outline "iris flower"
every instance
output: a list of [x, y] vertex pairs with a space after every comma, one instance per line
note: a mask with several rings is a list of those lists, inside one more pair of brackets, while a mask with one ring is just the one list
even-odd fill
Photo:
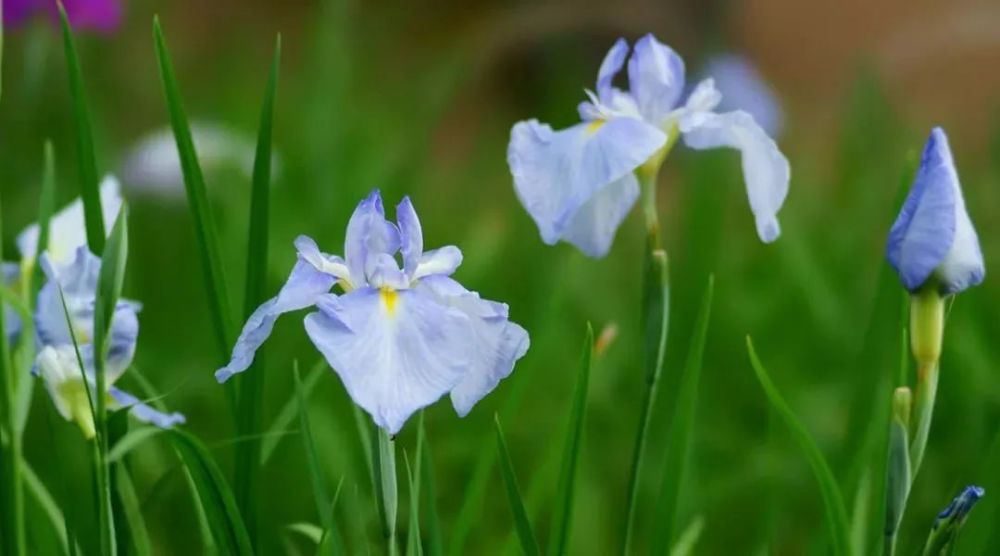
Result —
[[930, 282], [943, 294], [954, 294], [981, 283], [985, 275], [984, 262], [977, 235], [967, 212], [959, 181], [946, 134], [941, 128], [937, 127], [932, 130], [924, 149], [914, 183], [897, 218], [890, 231], [887, 246], [887, 259], [899, 275], [904, 286], [912, 292], [916, 292]]
[[[74, 28], [83, 29], [91, 29], [103, 32], [110, 32], [115, 30], [120, 24], [122, 13], [120, 0], [62, 0], [68, 19]], [[0, 0], [3, 4], [3, 22], [5, 26], [16, 26], [21, 24], [32, 16], [39, 14], [46, 14], [54, 20], [58, 14], [56, 0]]]
[[[343, 258], [322, 253], [312, 239], [301, 235], [295, 241], [299, 259], [278, 295], [262, 305], [249, 317], [233, 350], [231, 361], [214, 375], [220, 383], [247, 369], [280, 314], [309, 307], [317, 309], [305, 317], [306, 333], [342, 381], [352, 400], [369, 413], [376, 424], [395, 435], [412, 413], [449, 393], [456, 412], [462, 417], [512, 371], [515, 362], [525, 354], [529, 344], [527, 331], [509, 320], [507, 305], [482, 299], [450, 277], [462, 262], [462, 253], [455, 245], [424, 251], [421, 225], [408, 197], [396, 209], [397, 224], [386, 221], [381, 196], [376, 190], [359, 204], [348, 223]], [[343, 293], [330, 293], [335, 284]]]
[[722, 97], [717, 109], [723, 111], [741, 109], [751, 114], [756, 122], [768, 135], [775, 137], [780, 133], [783, 126], [783, 115], [780, 103], [773, 89], [746, 56], [733, 53], [715, 55], [706, 62], [703, 75], [712, 77]]
[[[41, 262], [47, 281], [40, 291], [34, 317], [38, 350], [33, 372], [42, 378], [57, 410], [67, 420], [75, 421], [88, 439], [94, 437], [95, 427], [88, 399], [87, 389], [94, 393], [96, 385], [93, 331], [96, 292], [101, 260], [80, 246], [69, 264], [57, 265], [44, 253]], [[138, 333], [137, 313], [141, 306], [134, 301], [122, 300], [115, 307], [109, 334], [105, 368], [110, 406], [130, 409], [131, 415], [165, 429], [184, 422], [184, 416], [178, 413], [164, 414], [140, 402], [135, 396], [110, 385], [120, 378], [131, 363], [135, 350]], [[86, 372], [81, 373], [80, 360]]]
[[[517, 123], [513, 128], [507, 155], [517, 195], [538, 226], [544, 243], [569, 242], [591, 257], [602, 257], [608, 253], [617, 229], [639, 197], [640, 187], [635, 171], [644, 166], [656, 170], [674, 141], [681, 135], [686, 145], [697, 150], [731, 146], [741, 152], [744, 178], [759, 237], [766, 242], [774, 241], [781, 233], [776, 216], [787, 194], [790, 173], [788, 161], [749, 113], [741, 110], [719, 113], [715, 111], [722, 98], [711, 79], [702, 80], [684, 100], [685, 70], [681, 57], [650, 34], [637, 41], [629, 57], [629, 44], [620, 38], [609, 51], [599, 69], [595, 92], [586, 91], [588, 99], [577, 107], [582, 122], [558, 132], [534, 119]], [[614, 87], [613, 80], [628, 59], [628, 92]]]

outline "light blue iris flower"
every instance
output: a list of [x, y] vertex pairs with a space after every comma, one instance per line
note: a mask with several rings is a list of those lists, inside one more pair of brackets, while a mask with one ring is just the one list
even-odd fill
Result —
[[[311, 340], [339, 376], [352, 399], [371, 415], [376, 424], [394, 435], [412, 413], [449, 393], [455, 410], [462, 417], [512, 371], [515, 362], [525, 354], [529, 344], [527, 331], [509, 320], [506, 304], [484, 300], [449, 277], [463, 261], [461, 251], [453, 245], [425, 252], [420, 222], [408, 197], [396, 207], [397, 224], [386, 221], [381, 196], [375, 191], [359, 204], [348, 224], [343, 258], [322, 253], [312, 239], [301, 235], [295, 242], [299, 259], [278, 295], [262, 305], [250, 316], [233, 350], [232, 360], [215, 374], [220, 383], [251, 366], [255, 352], [269, 336], [276, 319], [283, 313], [314, 306], [318, 310], [305, 317], [305, 328]], [[343, 292], [340, 296], [329, 291], [338, 284]]]
[[913, 293], [933, 279], [941, 293], [951, 295], [983, 282], [985, 274], [984, 262], [977, 235], [967, 212], [956, 170], [945, 132], [940, 128], [934, 128], [925, 146], [913, 186], [889, 234], [887, 249], [887, 259], [899, 275], [904, 286]]
[[[608, 253], [616, 231], [639, 197], [640, 186], [634, 171], [648, 163], [657, 164], [679, 133], [686, 145], [697, 150], [728, 147], [740, 150], [745, 182], [759, 237], [769, 243], [781, 234], [776, 215], [787, 194], [790, 171], [787, 159], [750, 114], [742, 110], [719, 113], [715, 111], [722, 98], [712, 79], [701, 81], [682, 103], [685, 86], [685, 64], [677, 54], [650, 34], [637, 41], [629, 59], [629, 46], [623, 38], [615, 43], [600, 66], [595, 92], [587, 90], [588, 100], [577, 107], [583, 122], [558, 132], [534, 119], [517, 123], [512, 130], [507, 156], [518, 197], [538, 226], [544, 243], [569, 242], [591, 257], [602, 257]], [[628, 92], [614, 87], [613, 80], [628, 58]]]
[[749, 113], [763, 130], [771, 137], [778, 137], [783, 127], [784, 115], [779, 101], [774, 90], [748, 58], [740, 54], [724, 53], [712, 57], [706, 62], [703, 73], [704, 77], [711, 77], [722, 97], [717, 109], [721, 111], [743, 110]]
[[[41, 262], [47, 281], [40, 291], [34, 317], [38, 348], [33, 372], [42, 378], [57, 410], [67, 420], [76, 421], [87, 438], [94, 437], [95, 427], [79, 363], [82, 359], [90, 390], [95, 389], [93, 331], [96, 292], [101, 261], [81, 245], [71, 261], [60, 265], [51, 261], [47, 253], [43, 254]], [[122, 300], [116, 305], [111, 325], [105, 369], [108, 385], [113, 384], [131, 364], [135, 351], [138, 333], [137, 313], [141, 305], [132, 301]], [[165, 429], [185, 421], [180, 413], [163, 414], [140, 402], [136, 397], [110, 385], [107, 393], [113, 406], [130, 409], [131, 415]], [[79, 360], [74, 345], [74, 337], [79, 348]]]

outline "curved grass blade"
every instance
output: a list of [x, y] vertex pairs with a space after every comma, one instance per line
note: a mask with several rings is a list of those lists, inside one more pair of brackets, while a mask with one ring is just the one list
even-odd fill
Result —
[[594, 339], [592, 326], [588, 323], [584, 346], [577, 379], [574, 389], [569, 425], [554, 504], [548, 550], [548, 555], [555, 556], [565, 554], [570, 537], [576, 472], [583, 437], [584, 421]]
[[515, 528], [523, 553], [527, 556], [536, 556], [540, 554], [540, 550], [522, 499], [516, 476], [499, 419], [499, 414], [494, 417], [497, 444], [500, 466], [508, 499], [514, 519]]
[[439, 517], [436, 506], [437, 497], [433, 463], [424, 425], [422, 413], [418, 430], [418, 442], [422, 449], [420, 469], [421, 482], [424, 504], [423, 510], [426, 517], [423, 522], [427, 541], [427, 552], [432, 556], [442, 556], [444, 552], [444, 544]]
[[[0, 480], [0, 530], [4, 552], [15, 555], [26, 554], [26, 544], [22, 471], [23, 461], [21, 439], [16, 421], [16, 395], [18, 382], [10, 358], [4, 320], [4, 315], [0, 314], [0, 406], [2, 406], [2, 422], [0, 422], [0, 470], [2, 474]], [[2, 249], [0, 249], [0, 259], [2, 259]]]
[[794, 439], [806, 458], [818, 483], [826, 514], [826, 519], [833, 551], [837, 555], [850, 555], [849, 526], [846, 508], [841, 493], [830, 468], [822, 453], [775, 386], [759, 359], [748, 335], [747, 347], [752, 366], [769, 402], [788, 427]]
[[46, 140], [44, 147], [44, 161], [42, 185], [39, 196], [39, 236], [36, 246], [36, 251], [33, 255], [35, 263], [30, 278], [30, 286], [25, 290], [30, 292], [29, 301], [35, 300], [42, 283], [43, 273], [41, 267], [37, 262], [48, 245], [50, 232], [49, 223], [55, 210], [56, 194], [56, 181], [54, 148], [51, 140]]
[[307, 399], [303, 387], [297, 361], [293, 361], [293, 369], [302, 441], [305, 450], [313, 494], [322, 529], [330, 534], [330, 545], [333, 554], [342, 554], [342, 544], [334, 520], [333, 508], [328, 496], [328, 490], [322, 468], [312, 435], [307, 405]]
[[651, 234], [647, 252], [644, 277], [643, 304], [640, 321], [643, 332], [643, 365], [646, 389], [635, 440], [630, 472], [624, 529], [623, 554], [631, 554], [632, 531], [635, 518], [641, 471], [645, 457], [650, 422], [657, 395], [657, 388], [665, 357], [669, 323], [669, 276], [666, 251], [655, 248], [656, 236]]
[[384, 538], [387, 544], [387, 552], [393, 556], [398, 552], [395, 539], [398, 502], [398, 495], [396, 473], [396, 462], [394, 441], [382, 427], [377, 427], [376, 435], [372, 440], [372, 458], [375, 475], [375, 495], [377, 508], [381, 523]]
[[72, 32], [65, 9], [60, 1], [58, 7], [74, 115], [74, 126], [78, 160], [81, 196], [83, 203], [87, 243], [94, 254], [104, 251], [105, 231], [99, 189], [99, 182], [91, 121], [87, 103], [81, 68]]
[[23, 467], [23, 474], [26, 491], [30, 493], [49, 521], [52, 529], [66, 553], [71, 553], [67, 538], [67, 530], [63, 513], [52, 495], [41, 480], [34, 472], [27, 462]]
[[[407, 472], [408, 488], [410, 495], [409, 504], [410, 510], [407, 538], [406, 556], [423, 556], [423, 549], [421, 543], [420, 534], [419, 505], [420, 499], [419, 492], [420, 488], [419, 481], [419, 469], [414, 470], [411, 466], [406, 452], [404, 450], [404, 462]], [[419, 468], [419, 455], [416, 460]]]
[[[265, 465], [270, 459], [281, 440], [287, 435], [293, 422], [298, 416], [299, 401], [294, 394], [287, 400], [269, 428], [263, 435], [260, 462], [261, 466]], [[320, 358], [307, 373], [302, 381], [302, 390], [307, 401], [327, 366], [325, 359]]]
[[108, 462], [113, 464], [119, 461], [147, 440], [165, 431], [166, 430], [153, 426], [146, 426], [137, 428], [131, 430], [121, 437], [111, 448], [108, 455]]
[[115, 483], [117, 487], [118, 500], [120, 500], [122, 511], [135, 554], [142, 556], [148, 556], [152, 554], [152, 548], [141, 510], [141, 505], [130, 477], [126, 468], [123, 464], [117, 464], [115, 468]]
[[221, 362], [229, 358], [232, 313], [221, 260], [215, 226], [209, 204], [202, 174], [187, 118], [183, 108], [171, 61], [159, 21], [158, 16], [153, 23], [154, 44], [167, 106], [177, 147], [202, 264], [213, 325]]
[[705, 521], [701, 515], [694, 517], [688, 526], [682, 533], [670, 551], [670, 556], [689, 556], [694, 553], [694, 549], [704, 529]]
[[230, 555], [246, 555], [253, 554], [251, 543], [242, 519], [239, 513], [232, 493], [222, 474], [207, 448], [196, 437], [177, 429], [171, 429], [164, 433], [171, 442], [182, 461], [190, 477], [198, 495], [198, 503], [203, 510], [210, 530], [221, 554]]
[[[271, 172], [271, 141], [274, 98], [278, 77], [282, 39], [278, 35], [262, 108], [253, 173], [248, 241], [244, 317], [248, 319], [253, 312], [266, 298], [266, 278], [268, 255], [269, 196]], [[237, 435], [249, 439], [238, 444], [235, 451], [234, 489], [237, 502], [252, 538], [256, 537], [258, 506], [257, 484], [259, 479], [261, 452], [260, 432], [262, 428], [261, 408], [265, 377], [264, 368], [264, 353], [259, 351], [250, 370], [237, 377]]]
[[678, 513], [681, 489], [687, 478], [687, 468], [689, 463], [704, 349], [709, 326], [714, 288], [714, 276], [710, 275], [704, 292], [677, 397], [677, 404], [667, 439], [666, 454], [655, 522], [657, 527], [653, 542], [653, 554], [665, 554], [675, 541], [674, 537], [678, 522]]

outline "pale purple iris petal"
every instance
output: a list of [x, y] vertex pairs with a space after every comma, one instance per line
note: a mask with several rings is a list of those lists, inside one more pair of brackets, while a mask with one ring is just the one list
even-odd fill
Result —
[[163, 429], [168, 429], [186, 422], [184, 415], [176, 412], [166, 413], [157, 410], [151, 406], [142, 402], [134, 395], [112, 386], [109, 389], [109, 394], [123, 409], [127, 409], [131, 415], [142, 421]]
[[515, 189], [521, 202], [538, 225], [543, 241], [548, 244], [553, 244], [562, 239], [576, 213], [603, 187], [624, 177], [649, 159], [666, 142], [666, 135], [655, 127], [634, 118], [616, 118], [606, 122], [582, 123], [561, 131], [553, 131], [551, 127], [533, 120], [518, 123], [514, 126], [508, 153], [508, 162], [514, 178]]
[[408, 195], [397, 205], [396, 216], [400, 239], [400, 248], [404, 264], [404, 270], [411, 275], [414, 273], [423, 253], [423, 241], [421, 224]]
[[599, 190], [580, 208], [569, 222], [563, 235], [563, 240], [574, 245], [590, 257], [601, 258], [607, 255], [613, 242], [617, 230], [639, 198], [640, 190], [637, 178], [634, 173], [629, 173]]
[[257, 350], [271, 334], [275, 322], [280, 315], [314, 305], [318, 297], [328, 292], [333, 286], [336, 280], [334, 276], [317, 270], [310, 262], [300, 259], [295, 265], [288, 279], [276, 297], [269, 300], [256, 309], [245, 324], [233, 349], [232, 358], [226, 366], [216, 371], [215, 376], [216, 380], [221, 383], [226, 381], [233, 375], [244, 371], [251, 365]]
[[723, 113], [697, 112], [681, 119], [680, 128], [687, 146], [697, 149], [710, 149], [729, 146], [740, 151], [745, 184], [751, 209], [755, 217], [757, 233], [763, 242], [772, 242], [781, 234], [777, 215], [788, 193], [790, 168], [787, 158], [781, 153], [776, 144], [756, 123], [750, 115], [741, 111]]
[[656, 125], [660, 125], [677, 105], [685, 86], [685, 70], [684, 63], [680, 56], [668, 46], [660, 42], [651, 34], [647, 34], [635, 44], [628, 66], [630, 93], [635, 100], [644, 119]]
[[352, 284], [359, 287], [365, 284], [371, 265], [378, 254], [384, 253], [392, 255], [400, 248], [399, 234], [394, 224], [386, 220], [381, 195], [377, 189], [358, 205], [351, 217], [348, 224], [345, 241], [345, 259], [350, 272]]
[[918, 290], [935, 272], [941, 281], [942, 290], [947, 293], [954, 293], [981, 282], [986, 274], [977, 235], [968, 216], [947, 138], [942, 128], [934, 128], [925, 146], [913, 186], [897, 218], [890, 231], [886, 251], [887, 259], [900, 276], [903, 285], [911, 291]]
[[718, 107], [720, 111], [744, 110], [752, 115], [754, 119], [768, 135], [775, 137], [780, 133], [783, 123], [783, 115], [781, 106], [773, 89], [763, 78], [755, 67], [743, 56], [736, 54], [723, 54], [711, 58], [706, 65], [704, 75], [713, 78], [718, 89], [722, 95], [722, 100]]
[[628, 55], [629, 49], [628, 43], [621, 37], [614, 44], [606, 55], [599, 69], [597, 84], [596, 83], [598, 97], [602, 103], [611, 104], [613, 88], [612, 84], [615, 76], [622, 68]]
[[468, 371], [472, 351], [478, 348], [469, 325], [469, 318], [458, 310], [444, 306], [431, 296], [414, 290], [388, 292], [364, 287], [336, 298], [325, 296], [318, 303], [320, 311], [306, 316], [306, 330], [315, 345], [341, 379], [352, 399], [370, 414], [375, 423], [395, 435], [412, 413], [434, 402], [457, 385]]

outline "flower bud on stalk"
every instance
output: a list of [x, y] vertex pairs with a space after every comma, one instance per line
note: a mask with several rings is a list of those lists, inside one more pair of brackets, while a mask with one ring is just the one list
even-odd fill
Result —
[[911, 472], [909, 453], [909, 424], [912, 402], [912, 392], [907, 386], [895, 389], [892, 402], [892, 421], [890, 427], [890, 433], [886, 491], [886, 516], [885, 527], [886, 553], [891, 554], [894, 550], [897, 534], [903, 515], [910, 490]]

